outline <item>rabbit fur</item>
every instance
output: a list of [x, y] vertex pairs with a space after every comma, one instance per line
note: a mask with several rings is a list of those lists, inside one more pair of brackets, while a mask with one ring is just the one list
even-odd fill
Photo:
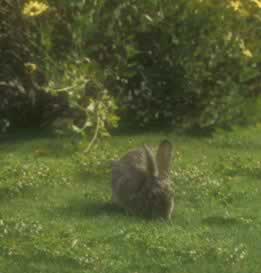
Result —
[[174, 199], [173, 192], [170, 185], [169, 176], [172, 153], [172, 146], [170, 142], [164, 139], [159, 145], [156, 157], [153, 154], [151, 149], [146, 144], [141, 148], [129, 152], [118, 161], [114, 161], [112, 165], [112, 202], [134, 214], [139, 214], [150, 217], [170, 218], [174, 209]]

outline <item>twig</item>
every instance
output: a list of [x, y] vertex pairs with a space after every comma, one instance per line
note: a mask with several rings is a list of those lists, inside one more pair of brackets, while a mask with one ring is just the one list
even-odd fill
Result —
[[[77, 87], [80, 88], [81, 86], [81, 88], [85, 86], [86, 83], [82, 83], [84, 84], [79, 84], [75, 85], [62, 88], [58, 89], [52, 89], [56, 92], [61, 92], [66, 91], [77, 88]], [[47, 91], [49, 89], [48, 87]]]
[[94, 134], [88, 146], [84, 151], [85, 154], [87, 154], [90, 150], [95, 142], [97, 138], [100, 125], [100, 121], [98, 113], [98, 109], [97, 108], [96, 115], [96, 125]]

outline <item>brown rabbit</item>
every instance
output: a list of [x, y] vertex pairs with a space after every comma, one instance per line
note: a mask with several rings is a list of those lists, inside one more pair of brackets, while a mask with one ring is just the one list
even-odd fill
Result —
[[169, 176], [172, 153], [172, 146], [170, 142], [165, 140], [160, 143], [155, 160], [151, 150], [147, 145], [139, 149], [131, 151], [118, 161], [113, 162], [112, 171], [112, 201], [121, 207], [132, 213], [152, 217], [160, 217], [169, 219], [174, 209], [174, 197], [170, 185]]

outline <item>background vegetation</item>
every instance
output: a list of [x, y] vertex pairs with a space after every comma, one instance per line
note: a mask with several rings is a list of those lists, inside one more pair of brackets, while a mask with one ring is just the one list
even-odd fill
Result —
[[104, 136], [109, 132], [105, 129], [116, 126], [120, 117], [122, 126], [154, 126], [160, 124], [168, 127], [199, 128], [212, 128], [231, 125], [235, 123], [257, 120], [258, 98], [260, 88], [261, 30], [261, 4], [260, 0], [225, 1], [195, 0], [188, 2], [184, 0], [173, 1], [169, 0], [160, 1], [154, 0], [143, 1], [127, 0], [123, 2], [98, 0], [56, 1], [39, 1], [3, 0], [0, 8], [1, 24], [0, 40], [1, 66], [0, 84], [1, 96], [0, 106], [1, 128], [5, 130], [10, 126], [46, 126], [58, 118], [67, 118], [66, 126], [79, 133], [90, 132], [96, 127], [98, 115]]

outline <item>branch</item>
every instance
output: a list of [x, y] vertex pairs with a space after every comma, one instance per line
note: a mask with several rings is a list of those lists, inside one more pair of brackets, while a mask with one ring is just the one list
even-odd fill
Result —
[[85, 154], [87, 154], [90, 150], [95, 142], [97, 138], [100, 125], [100, 119], [98, 114], [98, 110], [97, 108], [96, 117], [96, 125], [94, 134], [88, 146], [84, 151]]
[[[58, 89], [52, 89], [56, 92], [61, 92], [66, 91], [77, 88], [78, 86], [78, 88], [81, 87], [81, 88], [85, 86], [86, 83], [82, 83], [84, 84], [79, 84], [75, 85], [62, 88]], [[48, 87], [47, 91], [49, 89]]]

